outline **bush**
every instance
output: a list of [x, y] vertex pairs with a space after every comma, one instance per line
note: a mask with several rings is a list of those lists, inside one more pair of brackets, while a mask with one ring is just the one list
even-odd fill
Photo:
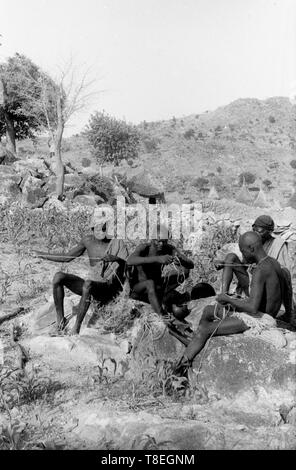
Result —
[[275, 120], [274, 116], [270, 115], [268, 119], [270, 123], [275, 123], [276, 120]]
[[106, 163], [104, 162], [112, 163], [117, 167], [122, 159], [135, 159], [138, 155], [138, 149], [140, 140], [140, 136], [139, 132], [135, 126], [127, 124], [125, 121], [119, 120], [101, 112], [96, 112], [90, 119], [87, 127], [84, 133], [90, 142], [94, 156], [101, 162]]
[[266, 187], [270, 188], [268, 187], [272, 186], [272, 181], [268, 180], [270, 179], [265, 179], [264, 181], [263, 179], [263, 183]]
[[184, 137], [184, 138], [188, 140], [194, 137], [195, 135], [195, 130], [191, 128], [189, 129], [186, 131], [185, 130]]
[[250, 172], [244, 172], [239, 175], [239, 181], [241, 185], [243, 182], [244, 179], [246, 183], [247, 184], [253, 184], [256, 180], [256, 176]]
[[82, 167], [84, 167], [85, 168], [90, 166], [91, 164], [91, 160], [85, 157], [84, 157], [81, 162]]
[[291, 160], [290, 162], [290, 166], [294, 169], [296, 169], [296, 160]]
[[161, 142], [159, 138], [154, 138], [148, 135], [144, 135], [141, 139], [144, 146], [146, 152], [149, 153], [154, 153], [158, 148], [159, 143]]
[[201, 177], [196, 178], [193, 182], [193, 185], [199, 189], [203, 188], [204, 186], [208, 185], [209, 181], [208, 179]]

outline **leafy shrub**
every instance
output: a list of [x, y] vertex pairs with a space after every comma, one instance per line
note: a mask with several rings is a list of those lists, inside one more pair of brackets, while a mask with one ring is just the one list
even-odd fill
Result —
[[290, 161], [290, 166], [294, 169], [296, 169], [296, 160], [295, 159]]
[[184, 137], [184, 138], [188, 140], [194, 137], [195, 135], [195, 130], [191, 128], [189, 129], [186, 131], [185, 130]]
[[242, 172], [239, 176], [239, 181], [241, 185], [243, 182], [244, 179], [246, 183], [247, 184], [253, 184], [256, 180], [256, 176], [250, 172]]
[[91, 160], [88, 158], [84, 157], [81, 162], [81, 165], [85, 168], [90, 166], [91, 164]]
[[270, 179], [265, 179], [264, 181], [263, 179], [263, 183], [266, 187], [270, 188], [268, 187], [272, 186], [272, 181], [268, 180]]
[[268, 119], [270, 123], [275, 123], [276, 120], [275, 120], [274, 116], [270, 115]]
[[90, 119], [87, 127], [84, 133], [90, 142], [94, 156], [101, 162], [108, 162], [118, 166], [121, 160], [126, 159], [135, 159], [138, 155], [138, 150], [140, 139], [140, 135], [136, 126], [127, 124], [125, 121], [119, 120], [104, 113], [96, 112]]
[[199, 177], [195, 179], [194, 178], [193, 185], [199, 189], [203, 188], [205, 186], [209, 183], [209, 180], [203, 177]]
[[154, 153], [158, 148], [159, 143], [160, 145], [161, 140], [158, 138], [154, 138], [148, 135], [144, 135], [141, 139], [143, 143], [145, 150], [148, 153]]

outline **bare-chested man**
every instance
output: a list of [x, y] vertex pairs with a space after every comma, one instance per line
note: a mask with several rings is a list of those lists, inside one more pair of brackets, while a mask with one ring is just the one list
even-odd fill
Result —
[[[254, 328], [259, 331], [270, 326], [276, 326], [275, 318], [280, 309], [282, 303], [285, 299], [283, 293], [286, 281], [283, 275], [281, 265], [273, 258], [269, 257], [263, 249], [262, 240], [259, 234], [255, 232], [247, 232], [239, 238], [239, 245], [241, 252], [248, 263], [255, 263], [256, 267], [253, 273], [250, 288], [250, 295], [245, 299], [239, 299], [228, 295], [224, 293], [218, 295], [216, 298], [218, 304], [207, 306], [204, 310], [198, 327], [192, 339], [186, 348], [183, 356], [177, 368], [177, 372], [184, 372], [191, 363], [195, 357], [202, 349], [207, 341], [211, 336], [226, 335], [241, 333], [250, 328]], [[224, 306], [231, 310], [226, 316]]]
[[162, 267], [175, 261], [184, 268], [182, 280], [188, 277], [189, 270], [194, 267], [193, 262], [183, 254], [175, 247], [168, 243], [167, 239], [152, 239], [150, 242], [139, 245], [134, 252], [127, 260], [127, 265], [136, 267], [130, 280], [132, 298], [150, 303], [154, 311], [160, 314], [172, 309], [174, 304], [174, 298], [175, 290], [182, 281], [178, 280], [178, 274], [167, 276], [162, 276]]
[[[73, 248], [67, 253], [52, 254], [41, 252], [36, 253], [38, 257], [52, 261], [61, 262], [69, 262], [87, 252], [89, 258], [90, 270], [86, 280], [75, 275], [62, 272], [57, 272], [54, 277], [53, 282], [53, 296], [56, 309], [58, 329], [63, 330], [67, 324], [64, 315], [64, 306], [63, 304], [65, 287], [81, 297], [78, 307], [76, 322], [70, 334], [79, 334], [82, 322], [89, 307], [92, 297], [96, 300], [103, 302], [107, 302], [116, 296], [122, 289], [124, 280], [126, 261], [128, 255], [128, 251], [122, 240], [112, 239], [108, 238], [106, 230], [106, 224], [102, 227], [96, 227], [93, 222], [91, 227], [93, 234], [85, 237]], [[95, 235], [100, 228], [100, 238], [102, 232], [105, 238], [98, 239]]]
[[[260, 215], [254, 222], [252, 226], [252, 230], [260, 235], [265, 252], [270, 256], [274, 258], [279, 262], [281, 266], [287, 269], [286, 275], [289, 276], [291, 265], [288, 252], [287, 242], [280, 237], [275, 238], [272, 234], [275, 226], [273, 219], [267, 215]], [[247, 262], [244, 258], [240, 259], [239, 253], [229, 253], [223, 262], [215, 262], [217, 269], [223, 268], [221, 293], [228, 293], [234, 275], [234, 273], [238, 280], [237, 293], [243, 293], [248, 296], [249, 294], [249, 279]], [[290, 294], [292, 297], [292, 292]]]

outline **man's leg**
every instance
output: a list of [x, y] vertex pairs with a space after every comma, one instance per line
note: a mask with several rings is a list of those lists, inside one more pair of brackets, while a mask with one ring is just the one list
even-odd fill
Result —
[[226, 265], [223, 269], [222, 280], [222, 293], [228, 293], [231, 282], [233, 279], [233, 274], [235, 274], [238, 280], [238, 284], [240, 288], [244, 291], [247, 296], [249, 296], [249, 278], [247, 270], [245, 266], [243, 266], [240, 260], [236, 254], [231, 253], [226, 256], [225, 261], [224, 261]]
[[63, 303], [64, 299], [64, 289], [66, 286], [69, 290], [78, 295], [82, 295], [82, 288], [84, 281], [83, 279], [77, 276], [61, 272], [57, 272], [53, 279], [53, 295], [57, 316], [57, 322], [59, 329], [63, 329], [65, 323], [64, 312], [64, 307]]
[[161, 313], [162, 311], [160, 303], [158, 297], [154, 281], [152, 280], [146, 280], [136, 284], [133, 288], [133, 291], [139, 299], [140, 300], [142, 295], [147, 295], [149, 302], [153, 309], [155, 313]]
[[[236, 317], [226, 317], [220, 324], [214, 314], [215, 310], [215, 306], [207, 306], [204, 310], [198, 327], [194, 336], [184, 352], [184, 356], [191, 362], [198, 353], [200, 352], [211, 335], [215, 336], [222, 335], [226, 335], [242, 333], [248, 329], [244, 322]], [[220, 313], [218, 312], [215, 314], [222, 319], [222, 312], [220, 309]]]

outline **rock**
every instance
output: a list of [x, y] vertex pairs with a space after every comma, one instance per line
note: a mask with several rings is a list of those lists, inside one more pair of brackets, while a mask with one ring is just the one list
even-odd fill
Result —
[[110, 375], [114, 375], [115, 369], [114, 361], [116, 361], [116, 374], [121, 374], [121, 369], [120, 362], [126, 358], [127, 351], [125, 342], [121, 344], [116, 341], [113, 335], [100, 335], [96, 330], [87, 328], [78, 335], [72, 336], [36, 336], [22, 341], [22, 344], [28, 351], [33, 360], [49, 365], [51, 369], [61, 369], [68, 371], [71, 369], [77, 369], [77, 366], [93, 367], [101, 364], [101, 367], [107, 367]]
[[69, 188], [70, 189], [74, 189], [78, 188], [81, 185], [82, 181], [82, 177], [77, 174], [71, 173], [73, 174], [66, 174], [65, 176], [64, 183], [65, 189]]
[[24, 160], [20, 160], [16, 161], [13, 165], [16, 171], [22, 173], [28, 172], [32, 174], [36, 174], [37, 173], [41, 174], [45, 176], [49, 173], [49, 171], [44, 162], [43, 159], [42, 159], [35, 157], [31, 157]]
[[96, 197], [93, 195], [94, 196], [88, 195], [77, 195], [73, 200], [73, 202], [81, 205], [86, 206], [96, 207], [97, 205]]
[[282, 394], [282, 400], [295, 397], [296, 389], [295, 376], [296, 368], [294, 363], [290, 360], [289, 348], [277, 349], [272, 345], [256, 337], [248, 337], [244, 335], [235, 335], [227, 337], [212, 337], [201, 354], [194, 360], [193, 367], [198, 372], [198, 382], [212, 394], [233, 399], [243, 396], [251, 401], [260, 399], [265, 400], [267, 395], [270, 402], [278, 400], [278, 395]]
[[[56, 331], [56, 315], [55, 306], [53, 300], [51, 300], [45, 305], [36, 309], [31, 313], [28, 327], [30, 332], [35, 335], [46, 335]], [[73, 315], [73, 308], [77, 303], [79, 298], [75, 294], [69, 297], [65, 297], [64, 302], [64, 314], [66, 319], [69, 320]], [[84, 322], [83, 326], [86, 324]]]
[[39, 208], [43, 206], [45, 202], [48, 198], [46, 192], [42, 186], [42, 181], [38, 178], [31, 176], [27, 176], [25, 180], [22, 183], [22, 194], [24, 203], [30, 207]]
[[2, 172], [3, 168], [11, 168], [7, 166], [5, 167], [0, 166], [0, 196], [3, 202], [10, 199], [15, 199], [21, 196], [21, 191], [19, 185], [21, 181], [21, 177], [19, 175], [15, 174], [10, 170], [10, 172], [6, 171]]

